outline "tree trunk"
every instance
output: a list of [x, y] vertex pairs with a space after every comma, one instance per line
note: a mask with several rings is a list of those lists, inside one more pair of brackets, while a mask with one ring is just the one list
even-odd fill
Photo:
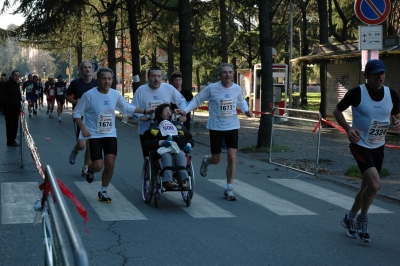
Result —
[[221, 38], [221, 62], [225, 62], [228, 63], [228, 53], [227, 34], [227, 17], [226, 12], [227, 14], [226, 7], [226, 0], [220, 0], [220, 24], [221, 34], [220, 32]]
[[182, 88], [190, 90], [192, 86], [192, 67], [193, 69], [192, 63], [193, 47], [191, 31], [191, 9], [190, 5], [189, 0], [179, 0], [179, 30], [180, 52], [180, 69], [182, 73], [183, 79], [182, 84]]
[[[259, 0], [259, 5], [260, 45], [261, 65], [262, 63], [261, 74], [261, 112], [272, 112], [271, 105], [273, 101], [273, 89], [272, 66], [272, 48], [270, 12], [271, 12], [271, 1]], [[272, 115], [268, 114], [261, 115], [259, 130], [258, 131], [257, 148], [264, 147], [270, 147], [271, 134], [272, 128]]]
[[144, 79], [139, 78], [141, 73], [140, 72], [140, 66], [141, 58], [139, 46], [139, 36], [137, 20], [136, 15], [136, 4], [134, 0], [126, 0], [128, 12], [129, 27], [129, 31], [131, 40], [131, 45], [132, 67], [132, 77], [133, 81], [132, 84], [132, 88], [133, 94], [141, 84], [144, 84]]

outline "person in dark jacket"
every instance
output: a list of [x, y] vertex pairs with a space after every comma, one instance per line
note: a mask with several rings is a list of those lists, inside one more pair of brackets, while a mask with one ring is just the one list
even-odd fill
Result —
[[20, 74], [19, 70], [14, 70], [11, 75], [11, 76], [3, 85], [1, 92], [2, 94], [0, 98], [2, 100], [2, 104], [4, 109], [4, 113], [6, 125], [7, 146], [20, 146], [16, 141], [16, 137], [18, 129], [18, 124], [19, 116], [21, 109], [21, 95], [19, 82]]
[[[178, 71], [176, 71], [171, 74], [171, 81], [173, 86], [180, 92], [187, 102], [188, 103], [193, 99], [193, 95], [191, 91], [186, 89], [183, 89], [182, 86], [182, 73]], [[187, 113], [189, 114], [186, 114], [186, 121], [183, 122], [183, 124], [190, 132], [191, 117], [191, 113]], [[177, 109], [177, 107], [175, 104], [171, 104], [173, 110]]]
[[[1, 96], [2, 96], [2, 92], [1, 91], [3, 90], [3, 86], [5, 82], [6, 80], [7, 82], [7, 78], [5, 73], [2, 73], [1, 77], [0, 77], [0, 98]], [[0, 99], [0, 114], [3, 114], [4, 116], [3, 109], [3, 105], [2, 101], [3, 102], [1, 99], [1, 97]]]
[[[163, 168], [167, 166], [179, 166], [186, 167], [187, 161], [185, 154], [190, 153], [194, 143], [191, 133], [178, 121], [171, 121], [172, 111], [169, 104], [160, 104], [155, 111], [155, 119], [158, 123], [153, 123], [143, 136], [143, 142], [149, 150], [158, 150], [158, 152], [161, 156], [161, 161]], [[173, 170], [165, 170], [163, 174], [163, 186], [167, 189], [179, 187], [173, 180]], [[182, 188], [188, 187], [188, 172], [183, 169], [178, 171], [178, 175]], [[177, 144], [178, 147], [173, 147], [176, 148], [173, 152], [169, 152], [168, 149]], [[161, 147], [166, 149], [158, 149]]]

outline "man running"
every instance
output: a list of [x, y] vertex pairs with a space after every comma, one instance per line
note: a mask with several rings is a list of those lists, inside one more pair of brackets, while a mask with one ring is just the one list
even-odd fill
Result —
[[52, 118], [54, 116], [52, 115], [54, 108], [56, 95], [56, 91], [53, 78], [49, 77], [47, 82], [45, 84], [44, 92], [46, 95], [47, 107], [46, 116], [47, 114], [49, 118]]
[[238, 131], [240, 127], [240, 122], [236, 110], [236, 106], [239, 106], [241, 110], [247, 117], [251, 117], [252, 113], [249, 109], [247, 103], [242, 95], [241, 87], [233, 82], [234, 69], [232, 65], [227, 63], [222, 63], [218, 69], [218, 76], [220, 81], [209, 85], [198, 94], [193, 99], [184, 110], [176, 110], [176, 112], [184, 115], [199, 107], [205, 101], [209, 101], [209, 117], [207, 125], [209, 132], [211, 154], [203, 157], [202, 163], [200, 169], [200, 174], [204, 177], [206, 176], [209, 164], [218, 164], [221, 160], [221, 145], [224, 138], [227, 146], [227, 158], [228, 164], [226, 170], [226, 174], [227, 184], [224, 192], [224, 196], [227, 200], [232, 201], [237, 200], [233, 193], [233, 187], [232, 185], [236, 171], [236, 157], [238, 146]]
[[44, 94], [43, 96], [45, 84], [42, 81], [41, 77], [39, 77], [38, 80], [39, 91], [38, 98], [38, 109], [40, 110], [44, 107], [43, 104], [43, 100]]
[[57, 79], [59, 80], [55, 83], [55, 85], [57, 93], [56, 97], [57, 105], [57, 109], [58, 121], [61, 122], [61, 115], [63, 111], [63, 106], [65, 102], [66, 83], [66, 82], [63, 81], [63, 79], [62, 75], [58, 75]]
[[36, 102], [37, 98], [36, 90], [37, 92], [39, 88], [38, 89], [37, 81], [34, 81], [33, 78], [32, 74], [29, 74], [28, 76], [28, 80], [23, 83], [23, 91], [27, 92], [26, 93], [26, 99], [28, 103], [28, 107], [29, 117], [31, 117], [32, 111], [33, 108], [33, 114], [37, 115], [37, 112], [34, 107], [34, 103]]
[[[92, 76], [93, 69], [91, 61], [86, 60], [80, 63], [79, 70], [80, 78], [73, 80], [68, 88], [65, 96], [66, 100], [72, 103], [74, 109], [77, 104], [84, 93], [89, 90], [97, 86], [97, 82]], [[84, 149], [88, 142], [82, 139], [78, 138], [80, 132], [80, 128], [74, 122], [74, 126], [76, 137], [77, 143], [73, 148], [69, 157], [70, 164], [75, 164], [77, 154]], [[90, 163], [90, 150], [87, 148], [85, 152], [84, 161], [81, 173], [85, 178], [88, 167]], [[73, 98], [71, 97], [73, 94]]]
[[[395, 91], [383, 85], [385, 80], [386, 67], [382, 61], [378, 60], [369, 60], [365, 67], [364, 77], [366, 78], [366, 83], [349, 90], [341, 101], [337, 105], [333, 112], [336, 120], [344, 129], [347, 133], [350, 144], [350, 150], [354, 157], [362, 174], [362, 181], [360, 191], [356, 194], [354, 202], [351, 208], [341, 221], [342, 226], [346, 228], [348, 236], [359, 240], [366, 243], [370, 243], [370, 238], [368, 230], [368, 210], [372, 203], [375, 194], [378, 190], [380, 186], [380, 172], [382, 167], [384, 155], [385, 136], [390, 125], [391, 116], [395, 118], [394, 127], [397, 132], [400, 132], [400, 114], [399, 105], [400, 101], [399, 96]], [[352, 105], [352, 127], [346, 121], [342, 112]], [[362, 211], [357, 217], [358, 210]]]
[[[127, 103], [124, 97], [115, 90], [111, 88], [114, 74], [112, 70], [108, 68], [100, 68], [97, 72], [98, 87], [93, 88], [83, 94], [79, 102], [73, 112], [73, 117], [81, 131], [78, 139], [88, 140], [92, 164], [90, 165], [86, 174], [86, 179], [90, 184], [94, 179], [94, 173], [102, 170], [104, 164], [104, 169], [102, 175], [102, 184], [98, 195], [99, 201], [107, 203], [111, 203], [111, 199], [108, 195], [106, 190], [112, 178], [117, 151], [117, 138], [115, 124], [115, 109], [123, 113], [133, 115], [133, 112], [140, 112], [146, 114], [145, 110], [138, 108]], [[84, 116], [84, 121], [81, 120]]]

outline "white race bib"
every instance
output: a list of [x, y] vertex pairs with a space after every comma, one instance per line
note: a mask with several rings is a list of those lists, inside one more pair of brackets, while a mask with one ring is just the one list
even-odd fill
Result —
[[170, 121], [166, 120], [163, 120], [160, 124], [159, 126], [160, 130], [162, 136], [166, 136], [169, 135], [174, 136], [178, 135], [178, 131], [174, 124]]
[[31, 93], [33, 89], [33, 85], [30, 85], [26, 87], [26, 93]]
[[364, 141], [365, 143], [372, 144], [380, 143], [380, 142], [384, 141], [385, 137], [390, 125], [390, 122], [386, 121], [382, 121], [372, 120], [369, 127], [367, 135]]
[[64, 95], [63, 87], [58, 87], [56, 88], [57, 90], [57, 95]]
[[234, 109], [233, 99], [231, 98], [223, 98], [219, 99], [219, 116], [223, 116], [227, 117], [228, 116], [232, 116], [233, 114], [233, 107]]
[[100, 133], [109, 133], [112, 131], [113, 127], [113, 118], [112, 114], [99, 114], [98, 117], [97, 128], [97, 132]]

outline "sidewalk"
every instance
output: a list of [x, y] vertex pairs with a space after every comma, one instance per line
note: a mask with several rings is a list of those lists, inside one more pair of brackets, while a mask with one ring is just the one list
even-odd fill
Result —
[[[361, 183], [361, 179], [344, 176], [344, 172], [351, 166], [356, 166], [356, 163], [349, 151], [347, 138], [343, 133], [333, 132], [337, 134], [321, 133], [321, 139], [327, 139], [331, 138], [335, 140], [335, 145], [341, 145], [339, 149], [336, 149], [344, 152], [341, 154], [331, 152], [327, 154], [320, 153], [320, 170], [316, 177], [359, 189]], [[377, 194], [396, 200], [400, 200], [400, 176], [399, 149], [385, 148], [385, 157], [383, 167], [389, 171], [390, 175], [385, 177], [381, 178], [381, 187]], [[258, 129], [259, 125], [259, 118], [254, 118], [240, 117], [241, 127], [239, 131], [239, 140], [238, 155], [246, 157], [251, 159], [265, 162], [269, 162], [269, 153], [247, 153], [241, 152], [241, 149], [252, 146], [256, 146], [257, 142]], [[201, 112], [195, 112], [194, 119], [194, 126], [191, 130], [195, 141], [205, 145], [209, 145], [209, 132], [206, 127], [208, 116], [208, 112]], [[129, 118], [129, 123], [137, 123], [133, 118]], [[397, 146], [400, 144], [392, 144]]]

